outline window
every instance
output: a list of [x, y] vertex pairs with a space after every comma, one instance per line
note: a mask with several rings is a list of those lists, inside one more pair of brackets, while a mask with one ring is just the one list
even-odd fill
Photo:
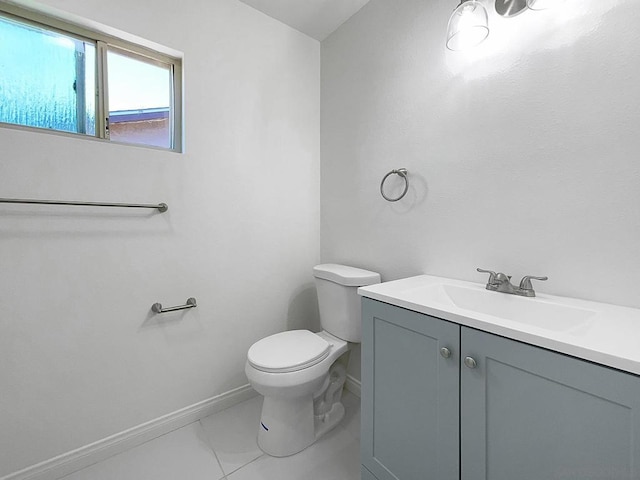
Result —
[[117, 49], [109, 49], [107, 56], [108, 63], [109, 107], [109, 131], [110, 139], [129, 143], [138, 143], [167, 148], [171, 148], [172, 128], [171, 130], [172, 79], [173, 73], [171, 65], [145, 59]]
[[95, 45], [70, 36], [0, 17], [0, 68], [2, 72], [0, 79], [0, 121], [10, 123], [70, 132], [95, 134], [95, 69], [85, 67], [95, 64]]
[[151, 146], [181, 151], [181, 124], [180, 103], [181, 63], [178, 59], [132, 44], [6, 4], [0, 3], [0, 114], [1, 123], [67, 132], [125, 143]]

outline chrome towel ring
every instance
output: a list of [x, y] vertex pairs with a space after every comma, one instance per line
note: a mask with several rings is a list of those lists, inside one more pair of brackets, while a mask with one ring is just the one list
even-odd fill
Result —
[[[380, 193], [384, 199], [390, 202], [395, 202], [403, 198], [406, 194], [409, 188], [409, 184], [407, 176], [408, 174], [408, 170], [404, 168], [401, 168], [396, 170], [395, 169], [386, 174], [383, 178], [380, 185]], [[384, 184], [388, 177], [393, 174], [399, 175], [405, 182], [405, 186], [403, 192], [396, 198], [391, 198], [387, 196], [384, 192]]]

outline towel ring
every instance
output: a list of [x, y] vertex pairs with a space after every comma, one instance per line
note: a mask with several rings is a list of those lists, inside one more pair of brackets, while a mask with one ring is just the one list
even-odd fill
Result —
[[[380, 185], [380, 193], [384, 199], [390, 202], [395, 202], [403, 198], [406, 194], [409, 188], [409, 184], [407, 176], [408, 172], [406, 168], [402, 168], [395, 170], [395, 169], [386, 174], [383, 178]], [[391, 198], [384, 194], [384, 184], [388, 177], [393, 174], [399, 175], [405, 182], [405, 187], [402, 193], [396, 198]]]

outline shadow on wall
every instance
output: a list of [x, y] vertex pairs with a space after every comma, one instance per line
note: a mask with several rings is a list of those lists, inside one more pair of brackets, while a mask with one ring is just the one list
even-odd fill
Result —
[[316, 333], [322, 330], [320, 323], [316, 288], [314, 284], [309, 284], [303, 285], [294, 291], [290, 299], [287, 315], [287, 324], [286, 329], [291, 330], [306, 329]]

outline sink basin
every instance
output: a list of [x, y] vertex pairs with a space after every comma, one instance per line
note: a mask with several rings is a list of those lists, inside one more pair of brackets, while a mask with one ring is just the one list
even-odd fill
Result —
[[436, 305], [453, 306], [464, 310], [553, 331], [564, 332], [575, 330], [587, 325], [589, 321], [597, 312], [539, 297], [529, 298], [485, 290], [483, 286], [471, 284], [463, 285], [440, 283], [417, 288], [407, 293], [412, 300]]
[[485, 314], [500, 318], [551, 330], [563, 331], [570, 330], [586, 325], [590, 317], [594, 316], [596, 312], [594, 311], [548, 301], [538, 298], [529, 298], [489, 291], [485, 289], [479, 289], [450, 285], [443, 285], [444, 292], [455, 305], [460, 308]]

